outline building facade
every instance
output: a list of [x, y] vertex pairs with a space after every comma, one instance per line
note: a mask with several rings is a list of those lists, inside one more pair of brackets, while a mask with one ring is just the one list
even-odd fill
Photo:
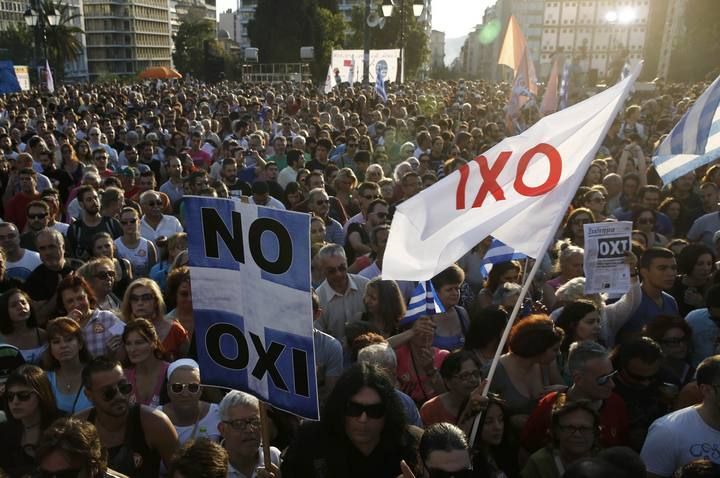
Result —
[[105, 74], [125, 76], [133, 75], [150, 66], [172, 66], [172, 39], [168, 0], [84, 0], [84, 7], [89, 77], [93, 80]]
[[[223, 30], [228, 32], [230, 39], [239, 45], [242, 40], [242, 32], [245, 30], [241, 21], [240, 12], [229, 9], [224, 12], [220, 13], [218, 23], [219, 31]], [[248, 38], [246, 34], [244, 38]]]
[[0, 31], [5, 31], [12, 25], [24, 24], [23, 14], [24, 14], [29, 2], [12, 0], [7, 0], [0, 2]]
[[431, 30], [430, 43], [431, 57], [430, 62], [431, 68], [441, 68], [444, 66], [445, 56], [445, 33], [435, 30]]

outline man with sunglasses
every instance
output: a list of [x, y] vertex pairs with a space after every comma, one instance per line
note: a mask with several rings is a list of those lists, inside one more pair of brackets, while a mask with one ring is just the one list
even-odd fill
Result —
[[698, 367], [696, 373], [697, 386], [702, 396], [702, 402], [676, 411], [656, 420], [651, 426], [641, 452], [641, 457], [646, 465], [648, 478], [670, 478], [676, 470], [689, 463], [702, 458], [707, 459], [716, 464], [720, 464], [720, 454], [716, 452], [720, 446], [720, 355], [714, 355], [703, 360]]
[[133, 478], [158, 478], [161, 459], [168, 468], [173, 455], [178, 447], [178, 436], [171, 422], [164, 413], [143, 405], [130, 405], [129, 401], [133, 386], [125, 377], [120, 362], [102, 356], [93, 359], [83, 368], [82, 379], [85, 394], [94, 406], [76, 416], [93, 424], [97, 428], [101, 444], [108, 451], [108, 463], [112, 468]]
[[29, 203], [26, 209], [27, 219], [26, 232], [20, 236], [20, 247], [37, 252], [35, 244], [35, 236], [42, 230], [48, 227], [50, 212], [48, 204], [40, 200]]
[[[353, 264], [356, 259], [372, 252], [370, 241], [370, 232], [376, 227], [387, 223], [389, 214], [389, 204], [383, 199], [374, 199], [369, 204], [366, 211], [366, 217], [364, 223], [356, 223], [352, 224], [347, 228], [347, 232], [345, 248], [349, 263]], [[360, 270], [366, 266], [369, 262], [368, 257], [363, 257], [367, 261], [356, 270]]]
[[260, 412], [258, 399], [247, 393], [233, 389], [222, 400], [219, 405], [220, 421], [218, 429], [224, 439], [223, 444], [229, 456], [228, 478], [252, 478], [261, 476], [268, 477], [279, 476], [280, 452], [276, 447], [269, 447], [270, 455], [271, 469], [260, 471], [264, 465], [264, 455], [261, 440]]
[[357, 188], [357, 197], [360, 207], [360, 212], [348, 219], [344, 226], [344, 230], [346, 235], [351, 224], [364, 224], [367, 220], [367, 214], [370, 203], [377, 199], [382, 199], [379, 185], [372, 182], [362, 182]]
[[38, 444], [36, 454], [38, 469], [35, 478], [128, 478], [107, 467], [107, 458], [103, 452], [97, 430], [92, 424], [80, 419], [70, 417], [57, 419], [43, 433]]
[[[570, 400], [590, 400], [599, 414], [599, 423], [601, 430], [599, 443], [602, 447], [623, 446], [627, 444], [629, 424], [628, 411], [622, 398], [614, 392], [616, 373], [606, 348], [592, 340], [572, 343], [569, 350], [567, 366], [573, 382], [565, 393]], [[545, 446], [551, 423], [553, 407], [561, 392], [553, 391], [544, 396], [532, 412], [526, 423], [521, 435], [522, 446], [531, 454]]]
[[174, 216], [163, 214], [164, 205], [160, 195], [157, 191], [149, 190], [140, 195], [140, 203], [143, 213], [140, 227], [141, 236], [149, 240], [155, 242], [160, 236], [169, 237], [184, 231], [180, 221]]
[[312, 215], [319, 217], [325, 221], [326, 231], [325, 240], [330, 243], [343, 245], [345, 242], [345, 236], [342, 225], [336, 220], [329, 215], [330, 209], [330, 198], [324, 189], [320, 188], [313, 188], [308, 194], [308, 198], [307, 202], [308, 210]]

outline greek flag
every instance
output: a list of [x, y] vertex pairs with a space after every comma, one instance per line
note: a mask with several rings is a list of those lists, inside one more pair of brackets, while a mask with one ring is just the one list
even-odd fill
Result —
[[720, 158], [720, 77], [718, 77], [703, 93], [675, 126], [659, 147], [653, 159], [656, 169], [665, 184], [669, 184], [676, 179], [702, 166]]
[[384, 104], [385, 103], [387, 102], [387, 94], [385, 90], [385, 85], [381, 74], [376, 74], [376, 78], [375, 89], [376, 93], [382, 98]]
[[568, 106], [569, 77], [570, 71], [570, 61], [564, 63], [560, 84], [559, 93], [559, 110], [562, 110]]
[[481, 272], [483, 277], [487, 278], [494, 264], [521, 259], [527, 259], [526, 255], [516, 251], [502, 242], [494, 238], [490, 247], [484, 257], [481, 264]]
[[413, 292], [409, 302], [407, 310], [403, 318], [399, 324], [401, 326], [413, 323], [421, 317], [445, 312], [444, 308], [437, 296], [431, 281], [420, 281]]

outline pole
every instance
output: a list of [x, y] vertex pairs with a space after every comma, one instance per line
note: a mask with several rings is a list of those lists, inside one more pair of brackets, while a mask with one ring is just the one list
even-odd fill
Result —
[[267, 414], [267, 406], [264, 402], [260, 401], [259, 405], [260, 411], [261, 428], [262, 446], [263, 450], [264, 466], [266, 470], [270, 471], [271, 462], [270, 445], [270, 431]]
[[405, 0], [401, 0], [400, 5], [400, 51], [397, 62], [396, 83], [398, 86], [401, 82], [403, 77], [404, 54], [405, 40]]
[[371, 0], [365, 0], [364, 28], [364, 42], [363, 65], [363, 84], [366, 88], [369, 84], [369, 74], [370, 40], [369, 26], [367, 22], [368, 18], [370, 14], [371, 4]]

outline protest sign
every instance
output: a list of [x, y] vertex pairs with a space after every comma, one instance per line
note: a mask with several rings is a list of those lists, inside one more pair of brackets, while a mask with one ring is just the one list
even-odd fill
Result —
[[606, 222], [583, 225], [585, 242], [584, 246], [585, 294], [605, 293], [612, 297], [619, 297], [630, 289], [630, 271], [625, 259], [625, 253], [631, 249], [632, 222], [623, 221], [621, 222]]
[[188, 239], [196, 342], [204, 383], [243, 390], [278, 408], [309, 419], [319, 419], [313, 339], [310, 266], [309, 215], [246, 204], [236, 200], [199, 197], [188, 197], [184, 202]]

